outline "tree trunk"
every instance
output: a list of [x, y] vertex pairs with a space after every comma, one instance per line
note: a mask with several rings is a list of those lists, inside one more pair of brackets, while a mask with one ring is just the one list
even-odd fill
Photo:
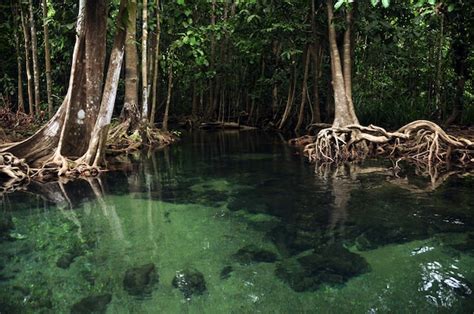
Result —
[[296, 68], [293, 64], [293, 69], [291, 77], [291, 80], [288, 87], [288, 93], [286, 107], [279, 125], [278, 128], [281, 129], [283, 128], [291, 112], [292, 107], [293, 107], [295, 91], [296, 89]]
[[310, 54], [309, 51], [309, 46], [305, 47], [305, 48], [303, 56], [304, 72], [302, 87], [301, 98], [300, 108], [299, 112], [298, 119], [295, 129], [296, 133], [301, 127], [303, 123], [304, 119], [304, 110], [307, 97], [307, 85], [308, 75]]
[[76, 27], [76, 41], [73, 53], [71, 70], [67, 94], [62, 104], [50, 121], [31, 137], [19, 143], [15, 143], [4, 149], [20, 158], [24, 158], [29, 165], [41, 167], [46, 162], [53, 160], [57, 161], [55, 157], [62, 156], [68, 157], [73, 159], [83, 155], [87, 150], [96, 119], [102, 91], [102, 83], [105, 59], [105, 43], [107, 18], [106, 11], [106, 0], [87, 1], [87, 6], [85, 0], [80, 0], [78, 19]]
[[[274, 81], [272, 85], [272, 114], [274, 120], [275, 118], [278, 106], [278, 83]], [[274, 65], [275, 69], [274, 76], [278, 68], [282, 44], [280, 42], [276, 41], [274, 41], [272, 45], [272, 51], [274, 55], [275, 60], [275, 64]]]
[[141, 65], [142, 83], [142, 121], [148, 121], [148, 80], [147, 76], [148, 72], [147, 66], [148, 64], [147, 59], [148, 47], [147, 43], [148, 37], [148, 19], [147, 0], [143, 0], [142, 15], [142, 40], [141, 45], [142, 49], [141, 53], [142, 55]]
[[121, 121], [129, 121], [129, 130], [131, 131], [136, 129], [139, 125], [141, 113], [139, 109], [138, 86], [138, 56], [136, 42], [136, 30], [137, 8], [137, 0], [130, 0], [128, 6], [128, 16], [126, 28], [125, 57], [125, 88], [124, 105], [121, 114]]
[[117, 27], [111, 54], [106, 78], [99, 111], [91, 137], [87, 151], [80, 160], [91, 166], [99, 166], [103, 162], [105, 144], [109, 127], [111, 120], [114, 107], [124, 53], [126, 33], [125, 26], [123, 23], [123, 19], [126, 9], [127, 0], [121, 0], [119, 12], [117, 18]]
[[40, 76], [39, 69], [37, 41], [36, 30], [35, 24], [33, 7], [32, 0], [29, 0], [29, 17], [31, 33], [31, 43], [32, 53], [33, 67], [34, 85], [35, 107], [35, 113], [38, 114], [40, 110]]
[[[15, 23], [15, 31], [14, 35], [15, 39], [15, 45], [17, 61], [17, 94], [18, 98], [17, 102], [17, 111], [20, 112], [25, 112], [24, 103], [23, 92], [22, 69], [22, 62], [20, 48], [17, 19], [16, 18], [14, 19]], [[16, 14], [18, 13], [18, 9], [16, 5], [14, 5], [13, 8], [13, 13], [15, 17], [19, 15]]]
[[29, 32], [21, 3], [20, 1], [20, 9], [21, 21], [23, 33], [24, 40], [25, 58], [25, 63], [27, 78], [27, 85], [28, 97], [29, 113], [32, 117], [34, 114], [34, 100], [33, 81], [30, 64], [31, 64], [30, 47], [30, 39]]
[[343, 54], [343, 67], [344, 83], [346, 98], [348, 103], [352, 104], [352, 52], [351, 43], [352, 39], [351, 39], [353, 19], [353, 9], [346, 6], [345, 12], [346, 10], [346, 29], [344, 33]]
[[49, 33], [47, 19], [48, 9], [47, 4], [47, 0], [42, 0], [43, 18], [43, 30], [44, 34], [45, 54], [45, 61], [47, 93], [48, 111], [48, 116], [50, 119], [53, 115], [52, 87], [51, 68], [50, 44], [49, 41]]
[[156, 111], [158, 104], [158, 85], [160, 57], [160, 39], [161, 33], [160, 10], [160, 1], [156, 0], [156, 16], [157, 20], [156, 39], [156, 47], [154, 65], [153, 81], [152, 94], [152, 105], [150, 117], [150, 124], [153, 125], [155, 120]]
[[313, 75], [312, 108], [312, 116], [311, 123], [320, 123], [321, 121], [320, 101], [319, 96], [319, 81], [321, 65], [322, 53], [322, 48], [320, 42], [320, 38], [317, 32], [316, 19], [316, 0], [311, 0], [311, 25], [312, 35], [314, 42], [311, 46], [311, 52], [313, 64]]
[[173, 83], [173, 70], [172, 63], [170, 63], [168, 71], [168, 86], [167, 97], [164, 115], [163, 118], [163, 122], [162, 127], [163, 131], [168, 131], [168, 120], [171, 98]]
[[[334, 17], [333, 12], [333, 4], [332, 0], [327, 0], [328, 27], [329, 47], [331, 59], [332, 84], [334, 96], [335, 108], [335, 117], [333, 123], [333, 127], [340, 127], [352, 124], [359, 124], [358, 120], [356, 116], [351, 97], [351, 91], [348, 95], [347, 92], [351, 87], [351, 69], [350, 71], [351, 63], [350, 26], [352, 19], [352, 13], [350, 9], [347, 9], [346, 24], [346, 32], [344, 38], [343, 52], [344, 56], [344, 73], [342, 66], [336, 39], [336, 34]], [[346, 82], [348, 86], [346, 89]]]

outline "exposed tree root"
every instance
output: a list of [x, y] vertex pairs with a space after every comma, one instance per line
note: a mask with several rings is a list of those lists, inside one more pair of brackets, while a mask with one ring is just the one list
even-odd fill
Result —
[[457, 138], [449, 135], [435, 123], [424, 120], [417, 120], [402, 127], [394, 132], [389, 132], [382, 128], [371, 125], [367, 127], [359, 125], [350, 125], [339, 128], [326, 128], [319, 132], [314, 143], [306, 145], [304, 151], [310, 161], [334, 162], [363, 160], [368, 157], [379, 156], [386, 156], [397, 160], [396, 167], [398, 167], [398, 161], [405, 160], [427, 165], [445, 165], [454, 164], [463, 166], [474, 165], [474, 142], [463, 138]]
[[9, 153], [0, 153], [0, 176], [1, 180], [0, 193], [1, 194], [16, 190], [17, 188], [22, 186], [28, 184], [31, 176], [33, 172], [23, 159], [20, 159]]
[[164, 132], [159, 129], [152, 127], [148, 125], [144, 125], [129, 134], [129, 126], [130, 122], [127, 120], [110, 128], [107, 140], [107, 152], [112, 153], [125, 153], [143, 148], [145, 146], [166, 146], [176, 141], [177, 137], [168, 132]]

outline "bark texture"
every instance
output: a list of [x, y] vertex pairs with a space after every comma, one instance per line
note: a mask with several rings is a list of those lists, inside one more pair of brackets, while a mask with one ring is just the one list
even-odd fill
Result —
[[143, 0], [142, 11], [142, 46], [141, 44], [142, 50], [141, 52], [142, 56], [141, 64], [142, 84], [142, 121], [148, 121], [148, 70], [147, 66], [148, 64], [147, 59], [148, 47], [147, 43], [148, 37], [148, 7], [147, 9], [148, 2], [147, 0]]
[[129, 125], [129, 130], [133, 130], [137, 128], [139, 124], [141, 114], [139, 109], [138, 86], [138, 55], [136, 43], [136, 30], [137, 8], [137, 0], [130, 0], [128, 7], [128, 17], [126, 29], [125, 56], [125, 88], [124, 105], [121, 114], [121, 118], [122, 122], [128, 121]]
[[160, 1], [156, 0], [156, 17], [157, 21], [156, 38], [156, 47], [154, 60], [153, 75], [152, 94], [152, 98], [150, 118], [150, 123], [153, 127], [155, 120], [156, 110], [158, 106], [158, 90], [159, 74], [160, 52], [160, 40], [161, 32], [160, 9]]
[[21, 142], [13, 144], [3, 150], [24, 159], [28, 164], [34, 167], [56, 168], [60, 166], [59, 175], [67, 171], [69, 166], [64, 157], [74, 160], [85, 153], [89, 145], [89, 141], [98, 113], [102, 90], [102, 83], [105, 59], [106, 11], [106, 0], [89, 1], [81, 0], [76, 29], [76, 42], [74, 48], [68, 91], [62, 104], [54, 116], [36, 134]]
[[329, 0], [325, 3], [327, 4], [328, 26], [329, 48], [331, 59], [332, 85], [333, 89], [335, 106], [335, 116], [333, 124], [333, 127], [340, 127], [352, 124], [359, 124], [358, 120], [355, 114], [354, 106], [352, 102], [350, 87], [351, 89], [351, 73], [350, 69], [352, 61], [350, 57], [351, 53], [350, 36], [350, 26], [352, 19], [351, 9], [346, 9], [346, 30], [344, 38], [343, 50], [344, 56], [344, 73], [342, 65], [336, 38], [336, 33], [333, 9], [333, 0]]

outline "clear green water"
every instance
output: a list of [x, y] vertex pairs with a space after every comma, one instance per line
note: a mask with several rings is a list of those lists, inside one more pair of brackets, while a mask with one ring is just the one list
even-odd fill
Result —
[[[168, 149], [139, 157], [125, 170], [106, 173], [98, 180], [81, 180], [67, 183], [31, 184], [27, 190], [4, 196], [0, 216], [0, 313], [69, 313], [76, 303], [90, 296], [107, 295], [111, 300], [100, 308], [96, 299], [78, 312], [133, 313], [313, 313], [438, 312], [471, 313], [474, 309], [473, 291], [474, 273], [474, 181], [472, 176], [451, 177], [433, 191], [423, 189], [430, 186], [429, 179], [407, 175], [397, 181], [377, 163], [369, 162], [361, 167], [349, 167], [321, 175], [315, 174], [312, 167], [277, 137], [257, 132], [194, 133]], [[158, 280], [147, 282], [147, 287], [132, 294], [125, 288], [124, 279], [128, 270], [150, 263], [154, 264]], [[188, 268], [201, 272], [206, 288], [185, 295], [173, 285], [173, 278]]]

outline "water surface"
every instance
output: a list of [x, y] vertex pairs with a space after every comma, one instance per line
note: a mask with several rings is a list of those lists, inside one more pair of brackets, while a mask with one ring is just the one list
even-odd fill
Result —
[[255, 131], [241, 132], [192, 133], [177, 144], [160, 151], [128, 157], [132, 162], [123, 170], [111, 171], [96, 179], [44, 184], [32, 183], [24, 190], [4, 196], [0, 216], [0, 313], [50, 312], [167, 313], [289, 313], [312, 312], [472, 312], [474, 308], [473, 294], [474, 270], [474, 178], [468, 175], [451, 176], [434, 188], [429, 178], [417, 176], [409, 169], [396, 178], [384, 162], [369, 161], [362, 165], [347, 165], [337, 168], [322, 165], [317, 171], [279, 137]]

